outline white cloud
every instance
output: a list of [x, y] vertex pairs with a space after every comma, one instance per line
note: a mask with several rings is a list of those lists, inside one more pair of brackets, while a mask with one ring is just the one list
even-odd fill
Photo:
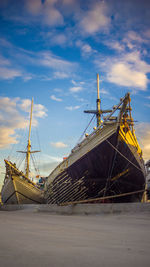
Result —
[[74, 62], [74, 64], [66, 60], [64, 60], [59, 57], [54, 55], [50, 52], [43, 52], [40, 56], [39, 63], [44, 66], [54, 69], [64, 72], [65, 71], [70, 71], [74, 68], [76, 64]]
[[26, 7], [30, 13], [33, 13], [31, 14], [35, 15], [39, 14], [42, 8], [42, 4], [40, 0], [27, 0], [25, 1]]
[[125, 50], [125, 45], [122, 43], [118, 41], [110, 40], [112, 41], [105, 41], [104, 43], [109, 47], [115, 50], [120, 51], [120, 52]]
[[43, 2], [40, 0], [26, 0], [25, 2], [27, 10], [34, 16], [41, 19], [41, 22], [48, 25], [52, 26], [55, 25], [59, 25], [63, 24], [63, 17], [59, 10], [55, 7], [55, 4], [59, 1], [55, 0], [51, 0], [43, 1]]
[[59, 11], [59, 10], [55, 8], [55, 7], [50, 4], [50, 5], [45, 6], [43, 18], [44, 23], [51, 26], [56, 25], [62, 25], [64, 22], [63, 17]]
[[131, 65], [126, 63], [120, 63], [122, 62], [113, 64], [109, 73], [107, 76], [109, 82], [116, 83], [116, 84], [129, 87], [128, 86], [141, 88], [141, 90], [145, 90], [148, 82], [148, 80], [145, 74], [145, 73], [138, 71], [133, 69]]
[[57, 35], [53, 35], [51, 39], [51, 43], [53, 44], [60, 45], [64, 45], [65, 44], [67, 40], [66, 35], [62, 34], [55, 34]]
[[68, 106], [64, 108], [68, 110], [71, 111], [76, 110], [80, 108], [80, 106]]
[[136, 134], [138, 138], [140, 144], [143, 152], [143, 157], [145, 161], [149, 160], [150, 158], [150, 124], [148, 123], [138, 123], [140, 124], [136, 125]]
[[[28, 113], [30, 110], [31, 101], [28, 99], [21, 100], [21, 104], [20, 102], [20, 98], [13, 98], [13, 99], [6, 97], [2, 98], [0, 98], [0, 148], [5, 148], [7, 147], [11, 144], [15, 144], [19, 142], [19, 136], [18, 136], [16, 131], [19, 129], [23, 129], [27, 127], [29, 123], [29, 118], [24, 117], [20, 112], [19, 109], [20, 108]], [[34, 117], [42, 117], [46, 116], [46, 110], [44, 106], [40, 104], [35, 104], [33, 115], [33, 126], [37, 125], [37, 122]]]
[[64, 79], [69, 77], [70, 75], [66, 72], [67, 73], [58, 71], [56, 72], [54, 72], [54, 76], [52, 77], [59, 79]]
[[93, 49], [92, 48], [90, 45], [79, 40], [76, 42], [76, 46], [80, 48], [81, 50], [82, 55], [85, 56], [89, 56], [94, 53], [98, 52], [97, 51]]
[[[47, 111], [45, 107], [44, 106], [40, 104], [35, 104], [33, 101], [33, 116], [36, 117], [42, 118], [46, 116], [47, 116], [46, 111]], [[20, 108], [24, 111], [30, 113], [31, 107], [31, 100], [29, 99], [23, 99], [19, 105]]]
[[76, 93], [83, 90], [84, 89], [80, 86], [74, 86], [76, 87], [72, 87], [68, 90], [71, 91], [69, 92]]
[[22, 116], [20, 114], [17, 109], [16, 104], [18, 99], [11, 99], [6, 97], [4, 98], [0, 98], [0, 148], [4, 148], [9, 146], [10, 144], [14, 144], [18, 143], [18, 137], [16, 133], [16, 129], [22, 129], [26, 127], [27, 125], [27, 120]]
[[150, 73], [150, 64], [147, 63], [143, 60], [141, 55], [139, 51], [132, 51], [134, 52], [127, 53], [125, 52], [115, 57], [103, 58], [103, 60], [96, 59], [95, 62], [99, 67], [103, 68], [103, 69], [107, 74], [107, 78], [110, 82], [123, 86], [132, 87], [131, 90], [146, 90], [149, 80], [146, 73]]
[[17, 77], [21, 77], [22, 75], [21, 71], [15, 69], [3, 67], [0, 67], [0, 79], [7, 79], [5, 80], [9, 79], [13, 79]]
[[103, 30], [104, 28], [109, 26], [110, 22], [110, 19], [107, 14], [108, 10], [107, 4], [103, 2], [99, 2], [94, 5], [93, 6], [90, 10], [84, 13], [82, 18], [80, 22], [80, 27], [88, 34], [92, 34], [98, 32], [99, 30]]
[[[4, 66], [9, 65], [10, 65], [10, 61], [2, 56], [1, 54], [0, 56], [0, 65], [2, 66], [6, 65]], [[1, 37], [0, 40], [1, 42]]]
[[64, 148], [68, 147], [68, 145], [60, 141], [61, 142], [53, 142], [49, 143], [54, 147], [59, 148]]
[[63, 100], [61, 98], [57, 98], [55, 95], [51, 95], [50, 98], [55, 101], [60, 102]]
[[108, 95], [110, 93], [108, 91], [102, 88], [101, 90], [100, 88], [100, 94]]

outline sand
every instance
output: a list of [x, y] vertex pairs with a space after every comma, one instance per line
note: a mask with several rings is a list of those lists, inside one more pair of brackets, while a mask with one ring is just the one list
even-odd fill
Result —
[[16, 211], [0, 211], [0, 267], [34, 266], [65, 267], [79, 266], [84, 267], [90, 266], [91, 267], [128, 266], [145, 267], [150, 266], [150, 213], [147, 212], [131, 214], [131, 213], [116, 215], [117, 214], [99, 215], [57, 215], [41, 212], [35, 212], [28, 210]]

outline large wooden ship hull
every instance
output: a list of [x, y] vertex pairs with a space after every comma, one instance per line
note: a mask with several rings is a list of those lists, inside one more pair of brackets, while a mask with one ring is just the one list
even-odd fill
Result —
[[[44, 196], [47, 203], [52, 204], [69, 204], [74, 203], [99, 202], [128, 202], [141, 201], [142, 199], [145, 188], [145, 179], [146, 175], [144, 163], [142, 156], [142, 152], [135, 136], [133, 126], [133, 119], [126, 114], [131, 111], [130, 104], [130, 97], [128, 93], [117, 107], [112, 112], [106, 121], [95, 130], [92, 134], [88, 136], [72, 150], [72, 152], [69, 157], [56, 167], [54, 171], [50, 174], [45, 184]], [[115, 120], [112, 116], [112, 114], [119, 109], [119, 114]]]
[[143, 160], [137, 152], [137, 150], [133, 144], [131, 144], [129, 140], [122, 137], [120, 127], [118, 127], [117, 123], [109, 126], [106, 126], [101, 130], [96, 131], [92, 136], [87, 137], [85, 141], [75, 149], [70, 156], [57, 167], [50, 175], [45, 185], [45, 196], [47, 203], [58, 203], [58, 204], [83, 200], [123, 194], [132, 192], [136, 192], [138, 193], [114, 198], [113, 201], [118, 202], [123, 202], [140, 201], [143, 195], [143, 191], [145, 187], [145, 169]]
[[2, 203], [5, 204], [39, 204], [43, 203], [43, 192], [38, 188], [27, 181], [22, 179], [20, 176], [15, 175], [6, 180], [2, 188], [1, 194], [2, 196]]

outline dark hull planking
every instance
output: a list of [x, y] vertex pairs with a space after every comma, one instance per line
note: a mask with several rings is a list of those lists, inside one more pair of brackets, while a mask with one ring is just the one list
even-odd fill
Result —
[[[78, 201], [87, 199], [116, 195], [145, 189], [145, 174], [144, 165], [143, 161], [138, 154], [135, 148], [127, 145], [123, 140], [119, 139], [117, 131], [106, 140], [88, 152], [81, 158], [75, 162], [58, 175], [51, 183], [45, 195], [47, 203], [58, 204], [69, 202]], [[118, 198], [110, 199], [109, 202], [126, 202], [141, 201], [143, 193], [142, 192], [137, 194], [126, 196]], [[111, 143], [119, 151], [117, 151], [109, 144]], [[123, 156], [119, 154], [123, 154]]]

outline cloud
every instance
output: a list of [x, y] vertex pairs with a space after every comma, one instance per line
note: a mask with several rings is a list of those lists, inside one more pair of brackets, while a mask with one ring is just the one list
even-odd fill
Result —
[[66, 35], [62, 34], [56, 34], [55, 36], [54, 34], [51, 40], [51, 43], [57, 45], [64, 45], [65, 44], [67, 40]]
[[17, 70], [18, 69], [13, 68], [10, 66], [11, 64], [10, 60], [9, 60], [5, 58], [1, 55], [0, 56], [0, 79], [5, 79], [3, 80], [11, 79], [22, 76], [22, 75], [21, 71]]
[[145, 74], [145, 73], [133, 69], [133, 67], [129, 64], [119, 62], [121, 63], [117, 63], [113, 64], [109, 73], [107, 76], [108, 81], [115, 83], [119, 85], [130, 87], [138, 87], [142, 89], [143, 90], [145, 90], [147, 86], [148, 80]]
[[5, 80], [9, 79], [13, 79], [17, 77], [22, 77], [22, 73], [18, 70], [9, 68], [1, 67], [0, 68], [0, 79], [5, 79], [3, 80], [7, 79]]
[[67, 73], [58, 71], [56, 73], [55, 71], [53, 76], [56, 80], [56, 78], [59, 79], [64, 79], [69, 77], [70, 75], [66, 72]]
[[62, 162], [63, 158], [62, 157], [58, 157], [47, 154], [45, 154], [41, 153], [41, 159], [38, 166], [40, 170], [41, 175], [44, 176], [48, 176], [55, 167], [61, 162]]
[[55, 0], [42, 1], [40, 0], [26, 0], [25, 3], [26, 8], [28, 12], [39, 19], [41, 19], [41, 22], [50, 26], [58, 25], [62, 25], [64, 22], [63, 17], [59, 10], [55, 7], [55, 4], [59, 1]]
[[[15, 98], [1, 97], [0, 100], [0, 148], [5, 148], [7, 147], [11, 144], [15, 144], [19, 142], [19, 137], [17, 134], [17, 130], [20, 129], [24, 129], [28, 127], [29, 121], [29, 116], [27, 119], [26, 116], [21, 114], [20, 109], [27, 112], [31, 112], [30, 111], [31, 100], [27, 99], [20, 100], [20, 98]], [[44, 106], [40, 104], [35, 104], [34, 108], [33, 117], [33, 126], [37, 125], [37, 121], [35, 117], [41, 118], [46, 116], [46, 110]]]
[[125, 45], [122, 43], [118, 41], [114, 40], [108, 41], [108, 40], [104, 42], [108, 47], [118, 51], [120, 51], [120, 52], [125, 50]]
[[129, 53], [125, 52], [124, 52], [120, 54], [115, 57], [110, 57], [101, 59], [101, 61], [96, 59], [95, 62], [99, 67], [103, 68], [103, 69], [106, 73], [107, 79], [108, 81], [122, 86], [131, 87], [135, 90], [146, 90], [149, 80], [147, 76], [148, 73], [150, 73], [150, 64], [146, 63], [147, 62], [142, 59], [142, 56], [139, 51], [134, 51]]
[[84, 89], [80, 86], [74, 86], [76, 87], [72, 87], [68, 90], [71, 91], [69, 92], [76, 93], [83, 90]]
[[57, 98], [55, 95], [51, 95], [50, 98], [55, 101], [60, 102], [63, 100], [61, 98]]
[[150, 123], [138, 123], [140, 124], [136, 125], [136, 134], [139, 140], [139, 142], [141, 146], [143, 153], [143, 157], [145, 161], [146, 161], [150, 159]]
[[[36, 117], [42, 118], [48, 115], [46, 113], [47, 111], [47, 110], [44, 106], [40, 104], [35, 104], [33, 101], [33, 116]], [[31, 107], [31, 100], [29, 99], [23, 99], [19, 105], [20, 108], [24, 111], [30, 113]]]
[[80, 108], [80, 106], [68, 106], [64, 108], [68, 110], [71, 111], [76, 110]]
[[[2, 66], [6, 65], [4, 66], [9, 65], [10, 65], [10, 61], [2, 56], [1, 54], [0, 56], [0, 65]], [[0, 40], [1, 41], [2, 41], [1, 37]]]
[[22, 129], [26, 127], [27, 125], [27, 121], [18, 111], [16, 105], [18, 99], [12, 99], [5, 97], [4, 98], [0, 98], [0, 148], [4, 148], [9, 146], [10, 144], [14, 144], [18, 143], [18, 137], [16, 133], [16, 129]]
[[96, 50], [92, 49], [92, 47], [90, 45], [79, 40], [76, 42], [76, 46], [80, 48], [81, 50], [82, 56], [90, 56], [92, 54], [98, 52]]
[[108, 6], [103, 2], [99, 2], [97, 3], [96, 3], [91, 7], [89, 11], [84, 12], [82, 17], [80, 21], [80, 26], [83, 31], [87, 34], [93, 34], [101, 30], [105, 30], [103, 29], [109, 27], [110, 23], [110, 19], [107, 14], [108, 12]]
[[109, 95], [109, 92], [106, 90], [102, 88], [100, 91], [100, 93], [105, 95]]
[[[30, 74], [28, 74], [17, 68], [15, 68], [16, 63], [16, 59], [18, 62], [18, 51], [22, 49], [20, 49], [15, 47], [10, 43], [5, 40], [6, 39], [0, 38], [0, 46], [1, 50], [4, 50], [4, 52], [6, 48], [8, 53], [8, 57], [6, 60], [6, 58], [1, 55], [0, 56], [0, 79], [9, 80], [19, 77], [21, 77], [24, 81], [28, 81], [28, 80], [32, 79], [32, 75]], [[21, 63], [21, 67], [22, 69], [22, 65], [23, 59]], [[25, 55], [25, 50], [23, 56], [24, 57]], [[27, 56], [26, 55], [26, 59], [25, 62], [27, 60]], [[15, 56], [17, 58], [14, 60]], [[8, 59], [9, 57], [12, 59]]]
[[61, 142], [54, 142], [56, 143], [52, 142], [51, 143], [50, 142], [51, 146], [58, 148], [64, 148], [68, 147], [68, 145], [60, 141]]
[[51, 52], [47, 51], [42, 53], [38, 56], [40, 56], [39, 61], [40, 64], [47, 67], [58, 70], [63, 72], [66, 71], [70, 71], [75, 67], [76, 63], [74, 63], [74, 64], [66, 60], [64, 60], [59, 57], [52, 54]]

